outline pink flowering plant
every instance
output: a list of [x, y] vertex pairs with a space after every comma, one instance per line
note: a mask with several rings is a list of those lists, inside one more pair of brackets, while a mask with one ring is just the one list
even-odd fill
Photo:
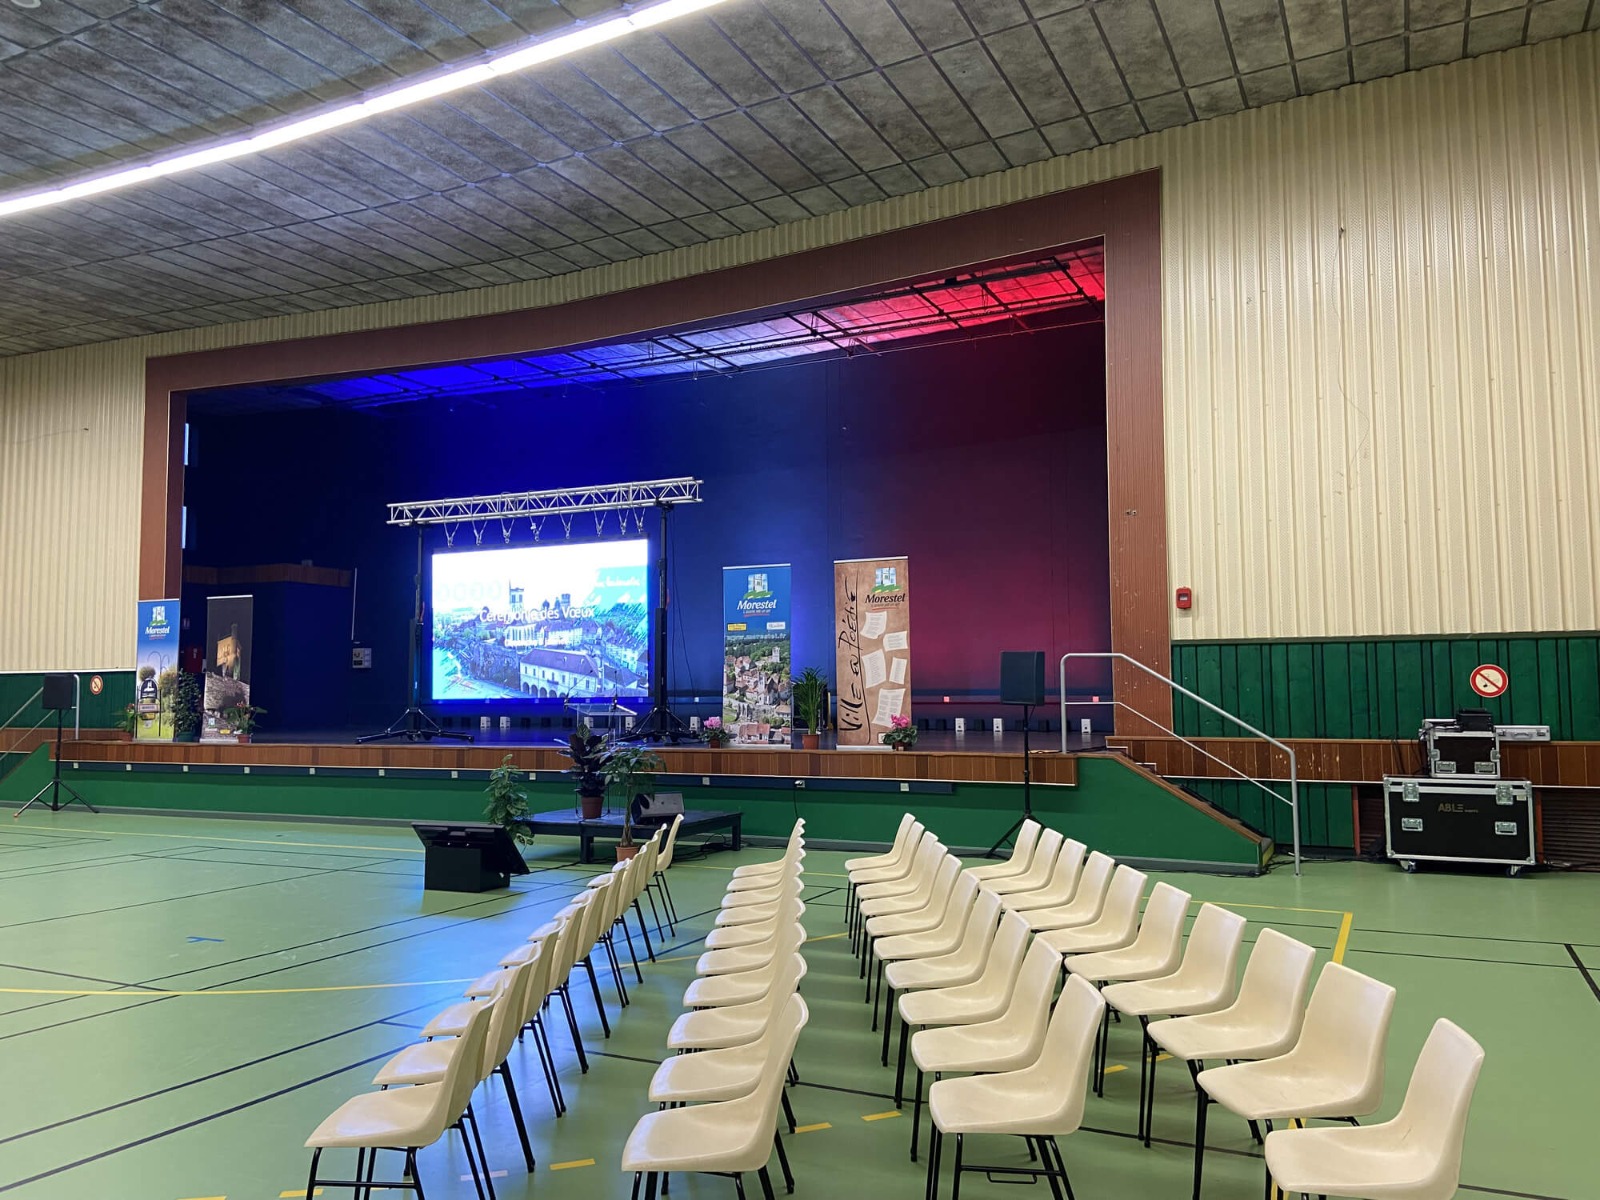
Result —
[[719, 748], [731, 741], [731, 734], [720, 717], [710, 717], [703, 722], [701, 736], [703, 741], [713, 748]]
[[907, 715], [892, 715], [891, 720], [891, 730], [881, 735], [881, 740], [885, 745], [911, 747], [916, 743], [919, 732]]

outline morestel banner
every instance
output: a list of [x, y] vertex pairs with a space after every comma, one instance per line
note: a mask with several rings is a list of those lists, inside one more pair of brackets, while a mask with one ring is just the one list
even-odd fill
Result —
[[881, 745], [881, 735], [891, 729], [891, 716], [910, 716], [909, 595], [908, 559], [901, 557], [835, 562], [837, 744], [841, 747], [868, 747]]
[[786, 564], [724, 568], [724, 607], [725, 645], [722, 719], [733, 744], [789, 747], [791, 740], [791, 650], [790, 635], [791, 567]]
[[201, 741], [238, 741], [237, 708], [251, 705], [250, 681], [253, 646], [253, 596], [221, 596], [208, 599], [205, 673]]
[[138, 740], [169, 741], [173, 738], [173, 694], [178, 666], [180, 627], [180, 601], [175, 598], [139, 602], [137, 608], [135, 708], [138, 718], [134, 733]]

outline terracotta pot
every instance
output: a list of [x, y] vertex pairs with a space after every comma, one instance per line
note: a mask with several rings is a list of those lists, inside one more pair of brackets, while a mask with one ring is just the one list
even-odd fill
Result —
[[907, 744], [899, 742], [892, 743], [893, 750], [898, 751], [905, 751], [909, 748]]
[[245, 745], [251, 742], [251, 734], [237, 734], [237, 744]]
[[618, 862], [626, 861], [633, 858], [637, 853], [639, 848], [636, 844], [624, 846], [619, 844], [616, 848], [616, 857]]
[[801, 745], [803, 749], [810, 750], [817, 750], [820, 746], [820, 735], [816, 733], [804, 733], [801, 737]]
[[134, 735], [131, 731], [118, 729], [114, 733], [115, 740], [123, 742], [130, 742], [134, 740]]
[[583, 819], [596, 819], [601, 816], [604, 808], [604, 796], [580, 796], [581, 815]]

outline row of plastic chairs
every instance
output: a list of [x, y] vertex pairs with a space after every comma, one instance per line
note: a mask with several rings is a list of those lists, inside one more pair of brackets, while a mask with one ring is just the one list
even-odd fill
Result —
[[780, 1105], [792, 1132], [796, 1126], [784, 1085], [797, 1078], [793, 1065], [795, 1044], [810, 1015], [797, 989], [805, 972], [803, 914], [804, 821], [797, 821], [781, 859], [736, 868], [683, 998], [685, 1010], [668, 1032], [667, 1047], [675, 1053], [659, 1064], [647, 1094], [660, 1108], [639, 1119], [622, 1152], [621, 1169], [633, 1177], [633, 1200], [666, 1194], [670, 1173], [709, 1173], [732, 1177], [740, 1200], [745, 1196], [744, 1175], [755, 1172], [766, 1200], [774, 1198], [767, 1164], [775, 1149], [789, 1193], [795, 1183], [778, 1128]]
[[[1139, 1138], [1149, 1146], [1157, 1062], [1163, 1052], [1190, 1065], [1197, 1094], [1194, 1196], [1199, 1199], [1207, 1106], [1217, 1101], [1247, 1120], [1254, 1135], [1274, 1121], [1366, 1117], [1382, 1103], [1384, 1054], [1395, 989], [1335, 963], [1326, 964], [1306, 1005], [1315, 950], [1271, 929], [1262, 930], [1239, 984], [1236, 967], [1247, 922], [1227, 909], [1202, 904], [1185, 945], [1183, 930], [1191, 897], [1168, 884], [1157, 883], [1140, 913], [1146, 875], [1031, 821], [1022, 826], [1008, 861], [963, 869], [908, 813], [888, 854], [850, 861], [849, 921], [862, 951], [863, 975], [876, 959], [879, 991], [888, 986], [882, 1061], [887, 1065], [890, 1023], [897, 1011], [902, 1023], [896, 1102], [902, 1104], [908, 1031], [917, 1074], [911, 1156], [916, 1159], [923, 1073], [1020, 1071], [1039, 1061], [1051, 996], [1062, 966], [1074, 981], [1103, 989], [1099, 1037], [1089, 1056], [1095, 1090], [1102, 1093], [1111, 1013], [1138, 1017], [1142, 1034]], [[1467, 1112], [1484, 1053], [1475, 1041], [1441, 1018], [1423, 1050], [1399, 1117], [1379, 1127], [1273, 1131], [1266, 1139], [1268, 1179], [1291, 1191], [1433, 1199], [1454, 1194]], [[1058, 1149], [1049, 1141], [1029, 1145], [1035, 1159], [1045, 1153], [1044, 1174], [1065, 1173]], [[1077, 1079], [1077, 1060], [1056, 1059], [1058, 1082]], [[1057, 1112], [1055, 1134], [1070, 1132], [1077, 1118]], [[936, 1133], [949, 1132], [932, 1103], [929, 1097]], [[937, 1162], [930, 1162], [929, 1195], [936, 1187]]]
[[[510, 1052], [520, 1038], [532, 1034], [555, 1117], [563, 1116], [567, 1108], [544, 1018], [552, 1001], [560, 1002], [582, 1072], [589, 1068], [571, 992], [571, 981], [581, 966], [606, 1037], [611, 1032], [593, 959], [597, 949], [606, 955], [621, 1005], [629, 1003], [614, 934], [623, 931], [636, 979], [643, 981], [626, 917], [632, 912], [649, 959], [655, 958], [640, 900], [659, 893], [670, 912], [670, 893], [664, 878], [677, 832], [677, 822], [669, 829], [658, 829], [633, 857], [618, 863], [612, 871], [589, 881], [581, 893], [465, 990], [464, 999], [444, 1009], [423, 1027], [421, 1041], [400, 1051], [384, 1064], [372, 1081], [381, 1090], [359, 1094], [339, 1106], [306, 1140], [312, 1155], [306, 1196], [320, 1188], [345, 1187], [365, 1196], [372, 1189], [406, 1189], [425, 1197], [416, 1155], [452, 1130], [459, 1132], [479, 1200], [494, 1200], [493, 1174], [487, 1162], [472, 1099], [478, 1087], [496, 1074], [501, 1078], [528, 1172], [534, 1171], [535, 1161], [510, 1062]], [[348, 1179], [318, 1175], [325, 1150], [355, 1149], [355, 1171]], [[385, 1182], [376, 1178], [379, 1151], [403, 1155], [401, 1178]]]

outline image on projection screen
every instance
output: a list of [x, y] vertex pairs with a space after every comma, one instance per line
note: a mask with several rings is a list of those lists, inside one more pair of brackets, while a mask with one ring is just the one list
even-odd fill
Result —
[[432, 699], [437, 700], [550, 700], [648, 696], [649, 652], [648, 539], [437, 553], [432, 557]]

